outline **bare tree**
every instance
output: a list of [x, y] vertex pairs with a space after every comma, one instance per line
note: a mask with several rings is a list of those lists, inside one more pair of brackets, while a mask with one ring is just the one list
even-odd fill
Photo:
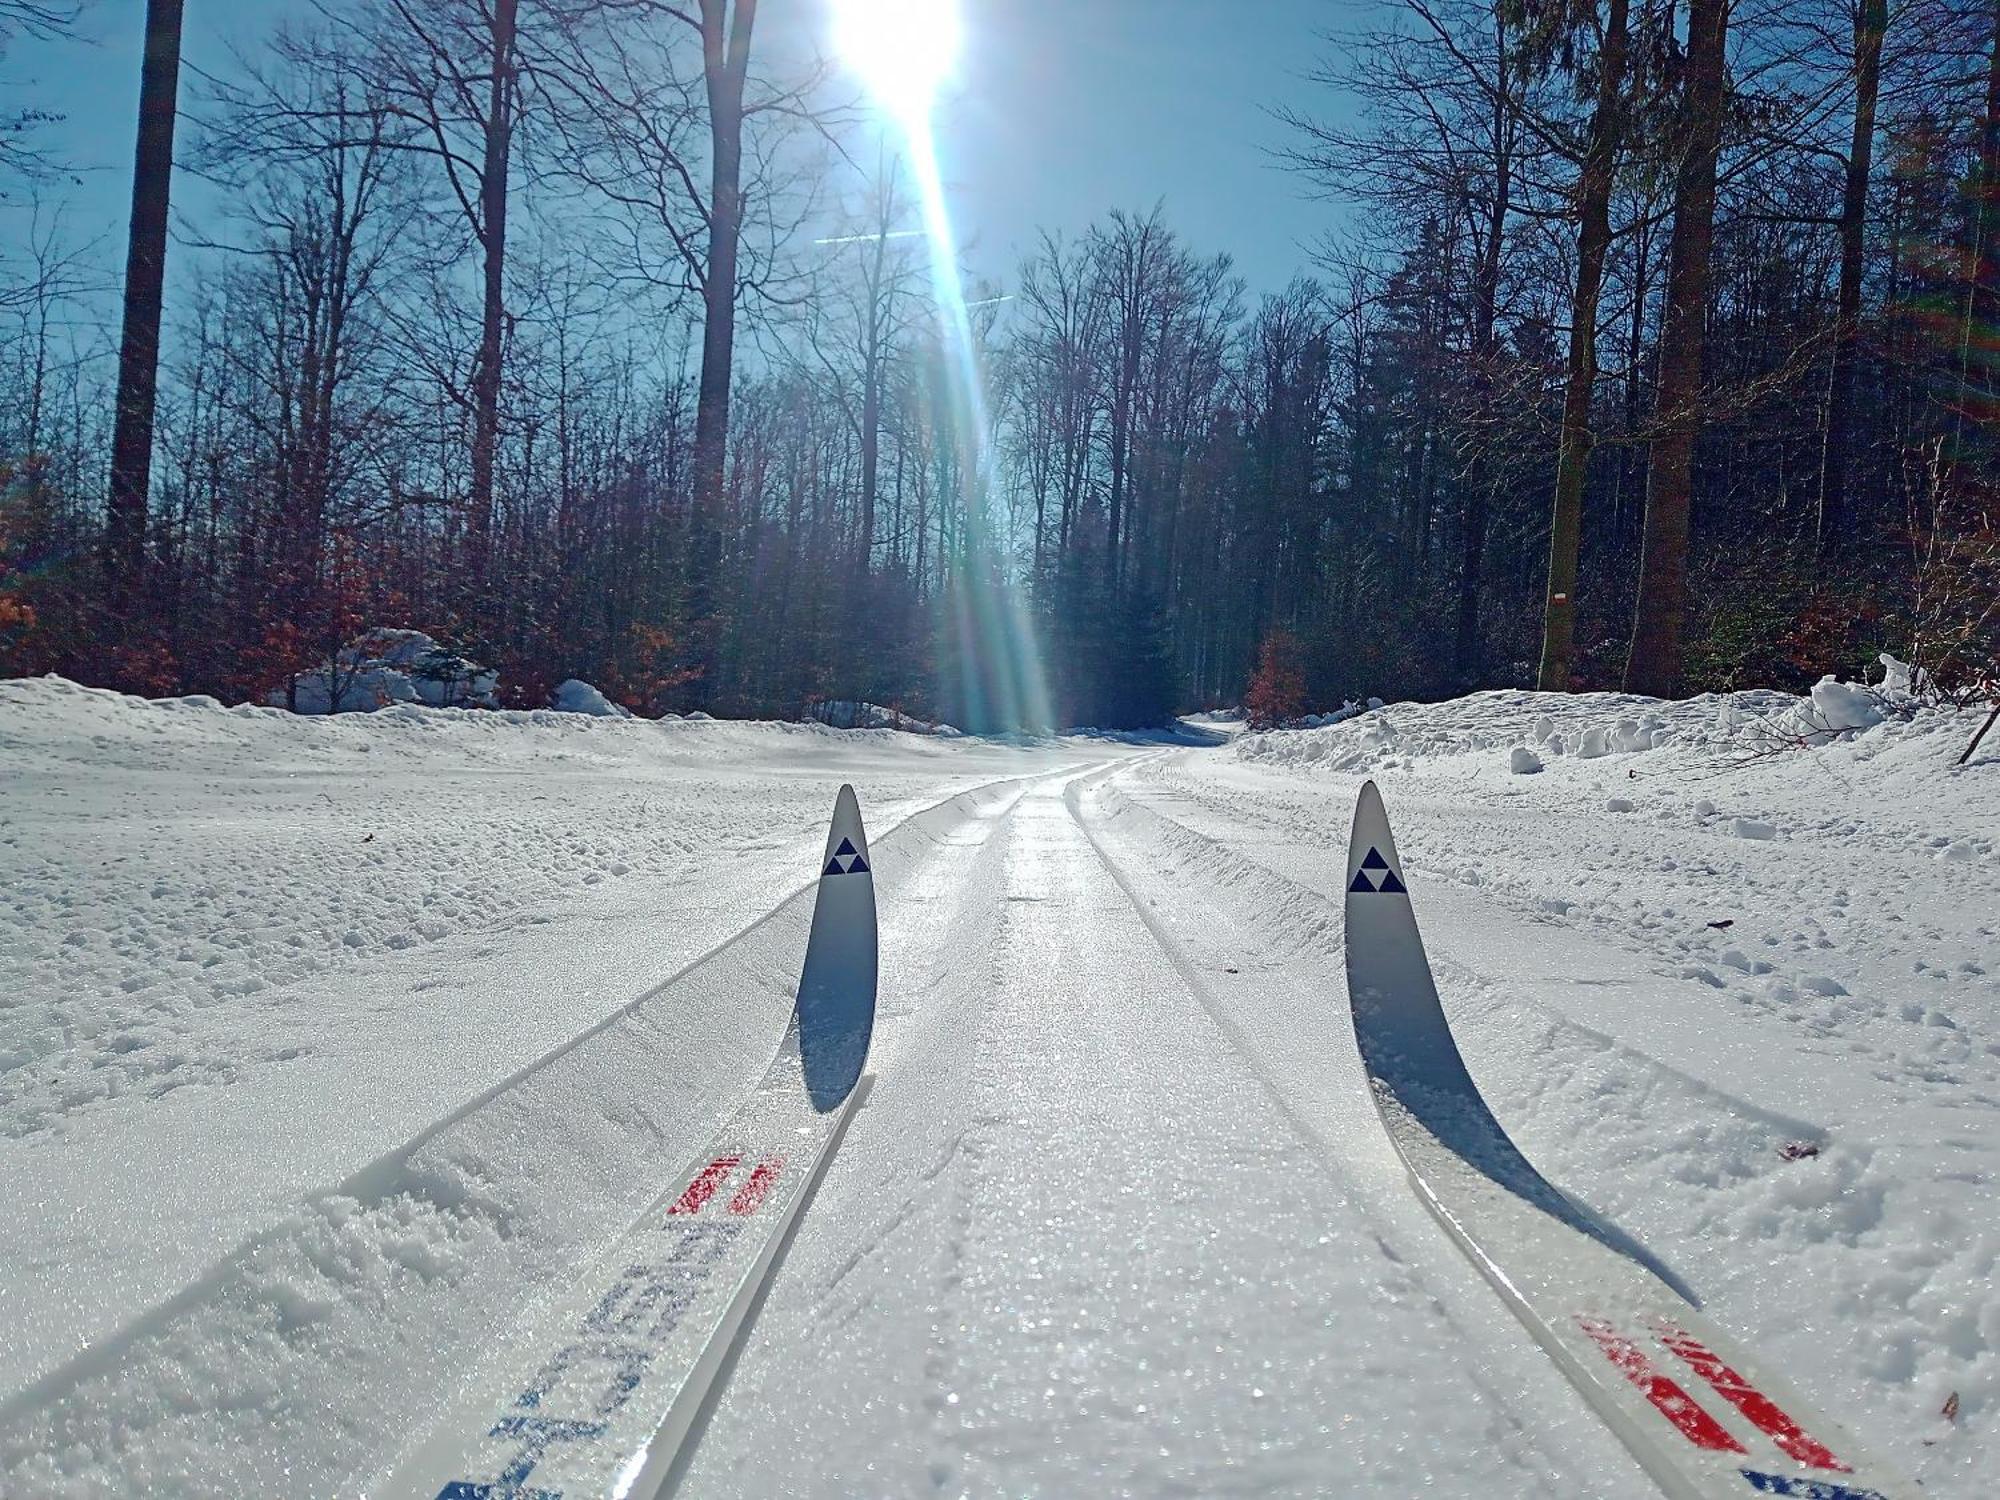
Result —
[[821, 368], [832, 378], [832, 392], [851, 422], [859, 449], [859, 529], [854, 560], [858, 577], [867, 577], [876, 545], [883, 410], [890, 364], [913, 317], [922, 305], [915, 292], [919, 268], [903, 244], [908, 206], [902, 193], [899, 169], [885, 154], [873, 178], [866, 213], [854, 234], [829, 237], [829, 248], [854, 265], [848, 274], [837, 269], [822, 278], [819, 294], [807, 312], [806, 340]]
[[[479, 331], [466, 373], [449, 381], [450, 394], [470, 418], [468, 467], [462, 515], [463, 549], [456, 590], [460, 613], [475, 623], [483, 613], [490, 563], [496, 464], [507, 353], [510, 214], [525, 90], [523, 0], [372, 0], [353, 12], [328, 12], [331, 30], [321, 44], [330, 59], [355, 74], [357, 91], [375, 101], [401, 127], [384, 135], [388, 146], [431, 162], [446, 191], [447, 214], [463, 227], [478, 252]], [[531, 15], [551, 11], [559, 0], [525, 0]]]
[[[31, 140], [34, 128], [60, 118], [45, 110], [16, 105], [0, 111], [0, 199], [6, 198], [9, 179], [35, 181], [47, 177], [54, 168], [47, 155]], [[5, 58], [16, 39], [47, 40], [67, 34], [80, 13], [80, 3], [52, 3], [48, 0], [0, 0], [0, 60]]]
[[[1515, 6], [1456, 0], [1401, 0], [1401, 26], [1356, 37], [1320, 79], [1368, 102], [1359, 118], [1322, 121], [1293, 110], [1282, 113], [1300, 142], [1282, 157], [1327, 196], [1373, 206], [1402, 248], [1413, 241], [1454, 264], [1441, 280], [1431, 335], [1438, 348], [1455, 344], [1454, 389], [1429, 402], [1420, 458], [1420, 501], [1409, 514], [1412, 547], [1426, 553], [1431, 541], [1433, 497], [1447, 478], [1456, 492], [1458, 553], [1451, 662], [1462, 680], [1476, 680], [1482, 651], [1479, 626], [1496, 468], [1503, 306], [1502, 291], [1521, 215], [1549, 195], [1544, 158], [1563, 156], [1567, 143], [1526, 97], [1531, 72], [1522, 65]], [[1336, 269], [1353, 255], [1379, 265], [1377, 246], [1331, 248], [1321, 261]]]
[[382, 360], [382, 310], [398, 226], [415, 207], [406, 183], [412, 127], [314, 37], [281, 36], [274, 45], [275, 69], [250, 71], [240, 83], [211, 83], [195, 161], [229, 190], [234, 215], [253, 235], [245, 250], [258, 264], [237, 285], [256, 332], [244, 377], [243, 417], [271, 458], [272, 514], [262, 532], [278, 606], [296, 615], [319, 608], [329, 565], [329, 540], [343, 520], [335, 511], [370, 450], [379, 446], [398, 422], [390, 402], [402, 394]]
[[1570, 331], [1553, 506], [1542, 652], [1537, 684], [1544, 692], [1569, 690], [1584, 490], [1594, 440], [1592, 409], [1598, 370], [1597, 326], [1606, 262], [1612, 240], [1610, 207], [1624, 131], [1626, 58], [1629, 41], [1629, 0], [1609, 0], [1595, 51], [1596, 91], [1587, 144], [1573, 199], [1578, 223], [1576, 272], [1570, 303]]
[[177, 118], [183, 0], [148, 0], [130, 224], [105, 551], [113, 610], [128, 608], [143, 571], [153, 444], [171, 183]]
[[[632, 264], [646, 279], [686, 289], [701, 300], [702, 343], [691, 464], [691, 492], [683, 570], [697, 702], [713, 690], [719, 659], [718, 595], [728, 511], [727, 464], [739, 310], [748, 290], [771, 299], [779, 248], [806, 214], [811, 197], [779, 167], [789, 125], [823, 131], [831, 117], [813, 101], [825, 68], [813, 62], [792, 82], [752, 86], [752, 46], [759, 0], [700, 0], [695, 8], [659, 0], [601, 0], [573, 10], [560, 59], [569, 105], [563, 119], [565, 172], [609, 202], [631, 240]], [[686, 67], [674, 42], [657, 34], [663, 22], [699, 47], [699, 71]], [[753, 224], [765, 243], [748, 244]], [[664, 254], [647, 241], [664, 235]]]
[[1889, 21], [1888, 0], [1853, 0], [1852, 63], [1854, 97], [1851, 136], [1844, 166], [1844, 186], [1839, 220], [1840, 262], [1836, 308], [1837, 326], [1831, 367], [1816, 529], [1819, 550], [1846, 545], [1847, 488], [1853, 442], [1855, 375], [1859, 358], [1866, 227], [1884, 43]]

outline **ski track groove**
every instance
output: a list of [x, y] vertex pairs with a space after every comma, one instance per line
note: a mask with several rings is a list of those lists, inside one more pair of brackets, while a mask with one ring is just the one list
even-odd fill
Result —
[[[1693, 1280], [1735, 1313], [1715, 1315], [1745, 1341], [1824, 1373], [1810, 1392], [1878, 1451], [1943, 1486], [1963, 1481], [1926, 1387], [1979, 1386], [1979, 1298], [1994, 1272], [1991, 1245], [1963, 1215], [1903, 1180], [1891, 1122], [1904, 1115], [1903, 1132], [1926, 1132], [1909, 1111], [1942, 1111], [1937, 1128], [1950, 1135], [1982, 1096], [1957, 1073], [1947, 1074], [1955, 1096], [1914, 1091], [1926, 1071], [1906, 1054], [1873, 1071], [1885, 1091], [1865, 1108], [1845, 1094], [1846, 1129], [1838, 1133], [1744, 1098], [1728, 1087], [1564, 1014], [1511, 977], [1495, 978], [1448, 951], [1432, 958], [1474, 1043], [1475, 1077], [1515, 1123], [1516, 1139], [1580, 1200], [1703, 1268]], [[1143, 792], [1115, 773], [1103, 782], [1133, 812], [1202, 852], [1193, 860], [1224, 893], [1242, 879], [1290, 893], [1325, 916], [1309, 924], [1265, 917], [1277, 901], [1260, 907], [1253, 924], [1275, 933], [1286, 952], [1336, 961], [1342, 899], [1272, 867], [1256, 854], [1190, 826], [1160, 806], [1186, 798], [1207, 809], [1168, 761], [1129, 765]], [[1627, 923], [1590, 920], [1565, 935], [1584, 953], [1594, 949], [1640, 961], [1656, 985], [1687, 983]], [[1546, 926], [1556, 919], [1484, 884], [1420, 859], [1409, 864], [1490, 910], [1496, 926]], [[1255, 822], [1284, 848], [1304, 848], [1328, 815], [1322, 798], [1287, 825], [1248, 810], [1242, 787], [1215, 787], [1233, 820]], [[1775, 1316], [1759, 1288], [1760, 1268], [1787, 1262], [1811, 1285], [1826, 1280], [1836, 1288]], [[1812, 1027], [1780, 1024], [1753, 1005], [1750, 1014], [1770, 1045], [1803, 1060], [1825, 1054]], [[1914, 1216], [1930, 1230], [1885, 1262], [1874, 1243], [1897, 1220]], [[1779, 1149], [1796, 1141], [1821, 1148], [1817, 1160], [1780, 1167]], [[1843, 1034], [1838, 1057], [1886, 1054]], [[1516, 1034], [1522, 1017], [1546, 1039], [1540, 1051]], [[1880, 1325], [1881, 1339], [1856, 1339], [1857, 1316]], [[1682, 1120], [1677, 1132], [1662, 1137], [1656, 1115]], [[1876, 1130], [1892, 1131], [1886, 1152], [1869, 1138]], [[1601, 1127], [1578, 1136], [1582, 1119]]]
[[[1440, 952], [1431, 956], [1433, 970], [1458, 982], [1445, 987], [1455, 1000], [1451, 1008], [1463, 1019], [1480, 1020], [1506, 1006], [1529, 1010], [1554, 1034], [1568, 1034], [1652, 1068], [1740, 1116], [1805, 1139], [1824, 1138], [1824, 1127], [1759, 1105], [1653, 1055], [1642, 1048], [1578, 1022], [1542, 1000], [1513, 991], [1506, 981], [1487, 976], [1452, 953]], [[1227, 862], [1244, 875], [1283, 888], [1323, 914], [1313, 934], [1289, 940], [1296, 948], [1317, 948], [1316, 955], [1330, 962], [1338, 959], [1344, 921], [1339, 896], [1304, 883], [1229, 844], [1176, 819], [1146, 797], [1135, 797], [1132, 802], [1144, 815], [1172, 828], [1178, 836], [1203, 848], [1208, 863]], [[1450, 878], [1417, 858], [1409, 858], [1407, 868], [1433, 878]], [[1483, 1003], [1475, 1007], [1459, 1003], [1469, 989], [1477, 993]], [[1535, 913], [1512, 912], [1517, 921], [1534, 921]], [[1318, 949], [1314, 937], [1329, 936], [1329, 946]], [[1474, 888], [1481, 899], [1488, 899], [1486, 890]], [[1651, 957], [1642, 949], [1633, 956]]]
[[[922, 1448], [921, 1465], [886, 1493], [947, 1492], [961, 1467], [962, 1446], [940, 1393], [955, 1381], [959, 1291], [974, 1215], [964, 1182], [980, 1155], [985, 1115], [976, 1111], [922, 1150], [905, 1174], [869, 1155], [868, 1135], [896, 1127], [880, 1123], [934, 1088], [938, 1048], [969, 1049], [975, 1039], [938, 1000], [950, 1000], [965, 976], [952, 955], [989, 950], [1000, 903], [980, 898], [994, 884], [1011, 819], [1035, 783], [1077, 774], [1069, 767], [1017, 781], [1012, 797], [933, 837], [944, 857], [962, 856], [965, 867], [943, 866], [915, 897], [919, 904], [947, 903], [942, 910], [915, 914], [912, 930], [892, 918], [885, 931], [884, 982], [870, 1071], [882, 1086], [880, 1107], [857, 1112], [853, 1132], [864, 1147], [833, 1157], [821, 1190], [831, 1196], [858, 1195], [858, 1212], [805, 1226], [828, 1241], [820, 1267], [811, 1256], [770, 1281], [765, 1293], [779, 1304], [771, 1337], [790, 1352], [870, 1345], [880, 1315], [871, 1276], [902, 1286], [916, 1279], [894, 1260], [942, 1218], [935, 1251], [921, 1268], [922, 1283], [933, 1286], [932, 1315], [923, 1333], [923, 1396], [912, 1400], [892, 1381], [876, 1392], [891, 1409], [908, 1410], [916, 1420], [905, 1436]], [[788, 1472], [782, 1481], [743, 1472], [742, 1433], [727, 1433], [688, 1453], [689, 1491], [746, 1496], [798, 1491], [804, 1476]], [[734, 1393], [745, 1408], [754, 1407], [773, 1371], [758, 1364], [773, 1346], [746, 1347], [751, 1389]], [[871, 1222], [866, 1202], [869, 1188], [894, 1187], [893, 1200]], [[726, 1402], [716, 1409], [722, 1427], [744, 1420], [737, 1404]], [[797, 1371], [788, 1359], [776, 1373], [780, 1389], [789, 1393]], [[751, 1459], [768, 1456], [758, 1440]], [[752, 1417], [751, 1435], [765, 1429]], [[885, 1483], [871, 1468], [871, 1484]]]
[[[139, 1346], [168, 1334], [190, 1312], [225, 1297], [251, 1277], [261, 1257], [315, 1229], [338, 1203], [338, 1219], [384, 1213], [403, 1203], [449, 1217], [468, 1211], [478, 1214], [483, 1205], [467, 1199], [463, 1182], [448, 1182], [414, 1165], [415, 1159], [482, 1112], [498, 1106], [619, 1025], [647, 1026], [649, 1007], [700, 972], [743, 949], [767, 927], [803, 907], [815, 887], [818, 876], [795, 887], [759, 915], [637, 995], [334, 1184], [304, 1196], [281, 1220], [242, 1240], [181, 1289], [122, 1322], [57, 1365], [0, 1400], [0, 1444], [9, 1431], [53, 1415], [93, 1382], [116, 1375], [127, 1356]], [[909, 843], [941, 848], [947, 840], [932, 834], [927, 821], [959, 802], [971, 804], [1001, 788], [1026, 788], [1041, 780], [1076, 773], [1073, 765], [1024, 775], [988, 778], [911, 809], [870, 840], [879, 853], [901, 854]], [[737, 1100], [733, 1095], [715, 1104], [705, 1125], [712, 1128]], [[0, 1493], [7, 1493], [8, 1456], [0, 1446]], [[650, 1120], [643, 1102], [627, 1101], [618, 1108]], [[960, 815], [967, 822], [978, 819], [976, 811]], [[613, 1239], [622, 1223], [607, 1231]]]
[[[1499, 1382], [1534, 1367], [1516, 1344], [1457, 1349], [1460, 1322], [1380, 1229], [1317, 1136], [1299, 1130], [1250, 1055], [1225, 1036], [1076, 822], [1052, 779], [993, 836], [950, 939], [979, 955], [887, 1042], [880, 1089], [828, 1180], [856, 1212], [822, 1221], [820, 1261], [772, 1292], [771, 1319], [688, 1486], [705, 1495], [835, 1494], [1052, 1495], [1130, 1495], [1318, 1494], [1341, 1482], [1360, 1492], [1537, 1495], [1620, 1469], [1577, 1465], [1597, 1436], [1530, 1433]], [[832, 1343], [818, 1290], [854, 1268], [856, 1230], [893, 1305]], [[774, 1420], [827, 1424], [825, 1452], [813, 1459], [773, 1452], [762, 1437]], [[863, 1392], [837, 1395], [800, 1377], [843, 1346]], [[1252, 1298], [1248, 1322], [1223, 1313], [1235, 1296]]]
[[[1310, 1149], [1311, 1158], [1349, 1200], [1375, 1251], [1411, 1281], [1438, 1319], [1457, 1336], [1463, 1349], [1475, 1343], [1459, 1316], [1433, 1290], [1419, 1261], [1398, 1251], [1391, 1237], [1397, 1232], [1384, 1225], [1376, 1198], [1340, 1162], [1339, 1143], [1328, 1137], [1323, 1128], [1300, 1111], [1266, 1067], [1261, 1049], [1212, 990], [1199, 966], [1161, 922], [1121, 864], [1090, 825], [1081, 804], [1085, 792], [1174, 752], [1111, 768], [1070, 784], [1064, 797], [1069, 813], [1140, 922], [1278, 1113]], [[1556, 1484], [1559, 1471], [1571, 1468], [1559, 1455], [1560, 1447], [1538, 1432], [1536, 1421], [1523, 1413], [1515, 1397], [1491, 1382], [1476, 1361], [1465, 1361], [1462, 1371], [1505, 1419], [1508, 1446], [1520, 1445], [1512, 1457], [1521, 1468], [1536, 1467], [1544, 1483]], [[1328, 1006], [1339, 1004], [1345, 989], [1328, 995]], [[1493, 1319], [1487, 1326], [1513, 1327]], [[1577, 1471], [1588, 1472], [1588, 1465], [1576, 1465]]]

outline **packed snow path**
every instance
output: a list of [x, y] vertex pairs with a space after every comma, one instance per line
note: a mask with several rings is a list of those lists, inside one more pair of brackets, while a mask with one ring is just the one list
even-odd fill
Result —
[[[1362, 1491], [1537, 1495], [1581, 1477], [1572, 1457], [1534, 1434], [1542, 1415], [1511, 1386], [1562, 1399], [1534, 1352], [1482, 1344], [1510, 1373], [1504, 1387], [1463, 1347], [1464, 1331], [1385, 1233], [1406, 1216], [1380, 1210], [1209, 1012], [1195, 978], [1086, 838], [1062, 777], [1036, 781], [971, 839], [947, 905], [920, 934], [885, 924], [898, 948], [926, 940], [944, 961], [917, 1005], [885, 1019], [876, 1050], [877, 1089], [821, 1190], [838, 1208], [802, 1230], [691, 1469], [693, 1494], [1303, 1494], [1321, 1492], [1332, 1475]], [[816, 1436], [803, 1444], [769, 1442], [778, 1426], [803, 1423]], [[1624, 1461], [1591, 1440], [1581, 1451], [1616, 1474]], [[1372, 1124], [1364, 1096], [1340, 1123]]]
[[[1511, 777], [1504, 703], [1402, 710], [1400, 739], [1367, 722], [1235, 747], [1070, 740], [1030, 749], [762, 726], [609, 724], [550, 716], [398, 714], [330, 723], [0, 683], [0, 874], [0, 1209], [15, 1228], [0, 1246], [0, 1494], [365, 1494], [453, 1388], [609, 1243], [756, 1077], [784, 1024], [831, 787], [853, 779], [868, 806], [882, 906], [883, 976], [875, 1080], [695, 1433], [683, 1495], [1647, 1494], [1647, 1482], [1418, 1206], [1362, 1092], [1341, 981], [1340, 862], [1358, 773], [1374, 770], [1393, 803], [1440, 980], [1472, 1068], [1506, 1124], [1546, 1172], [1645, 1239], [1737, 1335], [1790, 1367], [1815, 1400], [1939, 1496], [1975, 1496], [1997, 1460], [2000, 1039], [1993, 775], [1881, 730], [1850, 747], [1682, 785], [1697, 751], [1554, 761], [1547, 776]], [[1866, 804], [1827, 807], [1829, 778], [1877, 778]]]

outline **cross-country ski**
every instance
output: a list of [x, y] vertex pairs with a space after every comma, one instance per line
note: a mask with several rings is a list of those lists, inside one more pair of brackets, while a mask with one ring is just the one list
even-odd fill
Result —
[[647, 1500], [659, 1492], [746, 1315], [860, 1097], [874, 1019], [878, 958], [875, 896], [866, 836], [854, 789], [843, 785], [831, 820], [793, 1016], [765, 1076], [686, 1171], [553, 1310], [533, 1320], [533, 1333], [484, 1367], [428, 1439], [375, 1494], [387, 1500], [501, 1500], [505, 1497], [606, 1497]]
[[1533, 1168], [1493, 1116], [1464, 1065], [1438, 997], [1382, 797], [1371, 779], [1360, 786], [1346, 864], [1346, 970], [1357, 1044], [1380, 1117], [1426, 1206], [1666, 1494], [1677, 1500], [1728, 1500], [1754, 1493], [1807, 1496], [1815, 1500], [1888, 1500], [1916, 1493], [1876, 1464], [1846, 1432], [1808, 1406], [1794, 1385], [1762, 1368], [1670, 1286], [1662, 1269], [1638, 1244], [1564, 1195]]

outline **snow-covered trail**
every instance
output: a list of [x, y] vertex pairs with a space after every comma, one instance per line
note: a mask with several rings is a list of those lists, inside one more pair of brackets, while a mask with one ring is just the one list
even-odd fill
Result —
[[[1366, 723], [1240, 747], [1076, 739], [1028, 747], [762, 726], [610, 724], [544, 716], [403, 713], [320, 723], [37, 684], [0, 684], [0, 1131], [0, 1496], [368, 1495], [447, 1398], [651, 1203], [763, 1068], [789, 1012], [831, 790], [854, 780], [868, 812], [883, 926], [875, 1078], [699, 1423], [677, 1492], [694, 1495], [1648, 1494], [1648, 1483], [1417, 1204], [1362, 1087], [1341, 977], [1341, 855], [1360, 771], [1384, 780], [1453, 1023], [1499, 1116], [1547, 1173], [1647, 1242], [1745, 1342], [1789, 1368], [1815, 1401], [1946, 1500], [1984, 1493], [2000, 1377], [1997, 862], [1984, 782], [1897, 772], [1898, 798], [1865, 814], [1819, 807], [1819, 784], [1857, 765], [1795, 763], [1686, 787], [1613, 756], [1510, 779], [1504, 749], [1418, 754]], [[1403, 746], [1398, 766], [1279, 760], [1351, 731]]]
[[[1286, 1106], [1250, 1049], [1299, 1041], [1219, 1026], [1186, 959], [1154, 928], [1081, 826], [1077, 793], [1103, 773], [1039, 780], [986, 832], [937, 935], [953, 962], [927, 975], [919, 1006], [895, 983], [876, 1051], [877, 1084], [821, 1188], [821, 1204], [793, 1244], [690, 1468], [688, 1494], [1308, 1495], [1327, 1491], [1534, 1496], [1630, 1480], [1609, 1439], [1562, 1420], [1560, 1382], [1493, 1305], [1459, 1296], [1462, 1269], [1402, 1243], [1427, 1229], [1418, 1213], [1383, 1212], [1377, 1194]], [[1338, 1123], [1373, 1127], [1372, 1107], [1359, 1095]], [[1331, 1024], [1338, 992], [1316, 996]]]

